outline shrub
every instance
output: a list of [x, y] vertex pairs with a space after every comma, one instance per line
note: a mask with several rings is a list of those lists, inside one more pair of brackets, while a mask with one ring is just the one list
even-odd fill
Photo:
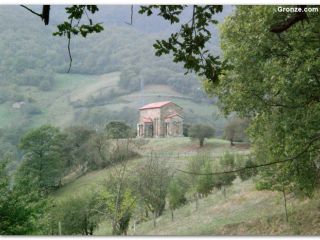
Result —
[[243, 181], [247, 180], [256, 175], [257, 175], [258, 171], [258, 169], [256, 168], [251, 168], [249, 167], [255, 166], [255, 164], [252, 155], [248, 155], [244, 165], [244, 167], [248, 168], [248, 169], [243, 170], [239, 172], [238, 173], [239, 176], [242, 181]]
[[107, 137], [111, 139], [116, 139], [127, 138], [131, 137], [131, 127], [122, 122], [116, 121], [111, 121], [113, 122], [109, 122], [106, 126], [105, 129]]

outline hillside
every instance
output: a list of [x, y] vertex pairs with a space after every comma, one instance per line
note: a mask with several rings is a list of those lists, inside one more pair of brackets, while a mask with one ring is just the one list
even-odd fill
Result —
[[[44, 27], [42, 22], [20, 6], [3, 6], [0, 10], [0, 14], [3, 20], [0, 24], [0, 31], [4, 33], [4, 37], [0, 41], [0, 50], [2, 54], [0, 61], [0, 130], [11, 136], [2, 140], [0, 135], [0, 141], [13, 145], [17, 144], [19, 136], [28, 129], [44, 124], [51, 124], [61, 127], [65, 127], [71, 124], [76, 125], [87, 125], [102, 129], [109, 120], [122, 120], [134, 127], [137, 117], [137, 108], [152, 101], [171, 100], [182, 106], [185, 110], [187, 123], [203, 122], [215, 126], [217, 135], [221, 136], [224, 123], [215, 105], [216, 99], [207, 98], [201, 87], [200, 80], [193, 74], [184, 75], [185, 70], [181, 64], [173, 64], [171, 56], [155, 57], [153, 43], [158, 39], [165, 37], [171, 28], [167, 24], [163, 24], [157, 28], [151, 28], [162, 21], [156, 17], [136, 16], [136, 24], [131, 27], [122, 21], [127, 17], [126, 6], [103, 6], [96, 19], [104, 22], [105, 30], [101, 33], [89, 36], [85, 39], [73, 38], [71, 48], [73, 60], [71, 72], [66, 74], [69, 62], [65, 40], [51, 35], [56, 29], [56, 24], [64, 20], [63, 6], [54, 6], [52, 12], [51, 23]], [[229, 14], [232, 8], [226, 7], [226, 13], [218, 15], [220, 19]], [[141, 28], [148, 18], [150, 22], [147, 28]], [[217, 38], [211, 44], [218, 49]], [[5, 24], [10, 22], [10, 28]], [[16, 132], [12, 137], [12, 131]], [[33, 8], [38, 9], [38, 5]]]
[[[168, 100], [173, 101], [184, 108], [185, 116], [188, 122], [197, 122], [201, 121], [213, 124], [218, 130], [222, 130], [224, 121], [223, 118], [213, 120], [213, 116], [219, 113], [217, 106], [207, 103], [196, 103], [192, 98], [184, 96], [167, 85], [149, 85], [142, 91], [136, 91], [129, 94], [118, 88], [119, 72], [109, 73], [110, 74], [95, 75], [59, 74], [57, 75], [53, 89], [49, 91], [45, 92], [31, 86], [15, 86], [15, 92], [24, 96], [24, 104], [15, 109], [14, 104], [20, 101], [6, 101], [0, 105], [0, 117], [1, 123], [0, 128], [5, 128], [13, 126], [12, 119], [28, 120], [31, 123], [29, 127], [48, 123], [63, 127], [73, 124], [85, 124], [92, 125], [97, 123], [101, 118], [106, 117], [99, 127], [103, 127], [110, 117], [107, 113], [114, 111], [119, 112], [125, 108], [129, 108], [135, 114], [129, 120], [124, 117], [118, 119], [133, 125], [132, 120], [136, 123], [137, 119], [138, 108], [145, 104], [156, 101], [161, 101]], [[90, 115], [97, 114], [97, 118], [90, 116], [86, 119]], [[109, 91], [114, 91], [113, 96]]]
[[[221, 190], [215, 190], [206, 197], [200, 199], [196, 210], [196, 203], [192, 201], [174, 211], [174, 221], [167, 206], [164, 214], [157, 219], [157, 226], [154, 228], [152, 219], [141, 223], [135, 223], [133, 218], [130, 224], [128, 235], [223, 235], [282, 235], [305, 234], [319, 234], [320, 223], [319, 218], [317, 196], [312, 200], [297, 198], [293, 196], [288, 196], [289, 223], [286, 223], [283, 205], [283, 198], [281, 193], [269, 191], [257, 191], [252, 179], [242, 182], [238, 177], [226, 191], [226, 198]], [[213, 139], [208, 140], [203, 149], [199, 149], [196, 142], [192, 142], [189, 138], [173, 138], [171, 139], [152, 139], [147, 141], [140, 150], [142, 157], [128, 161], [128, 175], [134, 174], [135, 169], [145, 164], [151, 151], [165, 161], [171, 169], [184, 169], [191, 156], [199, 152], [206, 152], [216, 156], [220, 156], [227, 151], [239, 154], [247, 154], [249, 149], [239, 147], [230, 147], [229, 142]], [[104, 181], [112, 170], [107, 168], [102, 170], [89, 173], [71, 182], [53, 194], [55, 201], [60, 201], [71, 196], [77, 196], [100, 189]], [[104, 221], [100, 225], [93, 235], [111, 235], [110, 222]]]

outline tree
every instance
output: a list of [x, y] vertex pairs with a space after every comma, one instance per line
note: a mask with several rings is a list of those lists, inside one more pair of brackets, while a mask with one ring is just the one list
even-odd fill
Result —
[[[319, 57], [320, 42], [314, 40], [318, 37], [317, 30], [320, 26], [319, 13], [308, 13], [309, 23], [304, 25], [300, 24], [291, 25], [285, 32], [278, 35], [268, 30], [270, 26], [286, 20], [288, 14], [278, 14], [274, 6], [238, 6], [234, 15], [228, 18], [222, 28], [221, 39], [224, 58], [232, 65], [232, 69], [225, 70], [218, 85], [214, 85], [208, 81], [204, 82], [208, 93], [216, 93], [220, 99], [222, 108], [226, 114], [235, 111], [241, 117], [249, 117], [253, 120], [248, 131], [253, 142], [258, 164], [264, 164], [270, 162], [277, 164], [273, 169], [279, 168], [279, 161], [288, 172], [288, 179], [294, 188], [311, 197], [317, 183], [317, 177], [319, 173], [318, 156], [320, 135], [319, 134], [319, 125], [316, 120], [320, 117], [319, 104], [320, 100], [319, 95], [320, 86], [319, 81], [319, 75], [320, 62]], [[269, 183], [273, 185], [277, 183], [273, 182]], [[276, 170], [273, 174], [278, 175]]]
[[44, 208], [45, 210], [46, 201], [41, 197], [33, 186], [34, 182], [32, 178], [26, 178], [18, 180], [16, 182], [13, 186], [8, 175], [7, 170], [8, 159], [0, 160], [0, 235], [20, 235], [33, 234], [37, 233], [38, 227], [38, 221], [42, 216]]
[[[187, 167], [189, 175], [188, 175], [186, 179], [188, 184], [186, 188], [188, 189], [188, 193], [191, 194], [191, 199], [195, 200], [196, 210], [198, 210], [198, 201], [200, 197], [200, 194], [208, 195], [208, 193], [212, 190], [214, 186], [213, 177], [210, 173], [212, 170], [212, 164], [210, 160], [210, 157], [206, 154], [198, 154], [196, 155], [191, 157], [191, 158], [188, 163]], [[200, 174], [194, 174], [196, 173], [202, 173]]]
[[19, 145], [20, 149], [24, 151], [23, 161], [19, 170], [19, 175], [24, 176], [32, 175], [36, 180], [36, 185], [40, 191], [48, 193], [52, 188], [60, 186], [65, 164], [64, 158], [62, 154], [64, 145], [65, 135], [61, 133], [59, 129], [49, 125], [44, 125], [40, 127], [29, 131], [24, 135], [22, 137]]
[[169, 170], [166, 166], [164, 162], [159, 159], [155, 156], [151, 155], [146, 164], [137, 171], [138, 175], [138, 190], [139, 194], [145, 205], [148, 211], [152, 212], [153, 215], [154, 227], [156, 227], [156, 218], [162, 215], [165, 207], [166, 202], [166, 198], [170, 181], [169, 174]]
[[211, 161], [207, 158], [206, 157], [205, 161], [202, 166], [201, 165], [200, 172], [204, 174], [199, 176], [198, 177], [196, 184], [196, 191], [203, 196], [208, 196], [208, 195], [212, 190], [214, 187], [215, 182], [214, 181], [214, 177], [208, 173], [212, 172], [212, 165]]
[[52, 234], [56, 235], [60, 234], [58, 229], [61, 228], [61, 234], [64, 235], [93, 235], [93, 232], [97, 227], [102, 217], [101, 213], [96, 211], [99, 205], [99, 198], [97, 193], [91, 193], [78, 196], [71, 196], [57, 203], [50, 211], [51, 217], [50, 226]]
[[[226, 187], [230, 186], [235, 179], [236, 178], [236, 174], [234, 173], [228, 173], [226, 174], [214, 175], [213, 177], [214, 187], [218, 188], [216, 189], [221, 189], [222, 187], [224, 196], [226, 199]], [[220, 156], [219, 167], [219, 168], [223, 170], [224, 171], [230, 171], [234, 169], [235, 165], [235, 156], [232, 154], [228, 152], [226, 152], [221, 158]]]
[[181, 178], [177, 177], [171, 180], [168, 189], [168, 194], [169, 206], [171, 211], [172, 221], [174, 220], [174, 213], [173, 215], [174, 210], [185, 204], [187, 200], [185, 196], [186, 192], [187, 192], [187, 188]]
[[200, 147], [202, 147], [206, 138], [210, 138], [214, 136], [214, 129], [208, 125], [198, 124], [190, 127], [188, 135], [192, 138], [197, 140], [198, 138]]
[[245, 132], [245, 131], [248, 126], [248, 120], [246, 119], [242, 119], [235, 117], [234, 117], [230, 120], [229, 120], [225, 126], [224, 131], [225, 138], [230, 141], [231, 146], [235, 145], [234, 144], [234, 141], [245, 141], [247, 138]]
[[100, 199], [102, 209], [102, 213], [105, 217], [111, 221], [112, 233], [114, 235], [127, 235], [127, 232], [132, 215], [133, 214], [136, 202], [136, 198], [133, 194], [130, 185], [130, 180], [126, 174], [127, 172], [128, 155], [130, 154], [129, 144], [129, 140], [126, 140], [126, 148], [121, 150], [122, 152], [120, 158], [120, 160], [118, 155], [115, 159], [112, 155], [110, 160], [112, 168], [110, 168], [110, 172], [107, 180], [104, 185], [104, 189], [102, 190]]
[[184, 123], [183, 126], [183, 136], [188, 137], [189, 135], [189, 128], [192, 126], [190, 124]]
[[[132, 193], [130, 189], [122, 186], [120, 190], [113, 187], [112, 190], [108, 189], [108, 190], [103, 191], [101, 200], [105, 202], [104, 203], [105, 212], [108, 217], [112, 222], [112, 235], [127, 235], [128, 230], [130, 221], [135, 207], [135, 198]], [[113, 184], [112, 186], [118, 186]]]
[[89, 145], [89, 141], [93, 136], [96, 132], [92, 129], [81, 126], [73, 126], [65, 129], [64, 132], [66, 134], [65, 145], [66, 146], [64, 155], [65, 154], [67, 157], [66, 168], [69, 168], [71, 171], [74, 168], [82, 165], [82, 166], [86, 165], [88, 161], [86, 152], [89, 152], [88, 145]]
[[112, 121], [107, 124], [105, 128], [106, 134], [108, 138], [115, 139], [127, 138], [131, 137], [131, 128], [127, 125], [125, 123], [116, 121]]

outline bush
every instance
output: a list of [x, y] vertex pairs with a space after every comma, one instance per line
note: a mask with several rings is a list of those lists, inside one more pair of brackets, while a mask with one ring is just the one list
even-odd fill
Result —
[[243, 170], [239, 172], [238, 173], [239, 176], [242, 181], [243, 181], [247, 180], [256, 175], [257, 175], [258, 171], [258, 169], [256, 168], [249, 168], [256, 165], [255, 164], [252, 155], [249, 155], [245, 161], [245, 163], [243, 167], [248, 168], [248, 169]]
[[209, 156], [206, 154], [198, 154], [194, 156], [193, 156], [187, 166], [189, 172], [196, 173], [204, 173], [209, 175], [204, 175], [190, 174], [188, 177], [188, 182], [190, 185], [189, 187], [191, 191], [192, 192], [196, 194], [200, 193], [206, 195], [212, 190], [214, 186], [213, 175], [210, 175], [211, 172], [213, 172], [212, 163]]
[[175, 178], [170, 182], [168, 190], [168, 196], [170, 209], [174, 210], [181, 206], [185, 204], [187, 200], [185, 196], [187, 189], [181, 178]]
[[61, 230], [62, 235], [80, 235], [78, 234], [87, 235], [93, 235], [93, 232], [97, 227], [101, 219], [101, 216], [97, 211], [93, 211], [98, 208], [99, 203], [98, 196], [94, 194], [87, 195], [74, 197], [74, 196], [68, 198], [58, 203], [52, 210], [52, 215], [53, 221], [51, 221], [51, 233], [58, 235], [59, 223], [60, 221]]
[[131, 137], [131, 127], [122, 122], [116, 121], [112, 121], [107, 124], [105, 129], [107, 137], [111, 139], [120, 139], [127, 138]]
[[213, 175], [209, 174], [213, 172], [211, 163], [208, 159], [200, 169], [200, 173], [206, 174], [208, 175], [200, 175], [198, 178], [198, 179], [196, 187], [197, 192], [206, 196], [211, 192], [215, 185], [214, 179]]

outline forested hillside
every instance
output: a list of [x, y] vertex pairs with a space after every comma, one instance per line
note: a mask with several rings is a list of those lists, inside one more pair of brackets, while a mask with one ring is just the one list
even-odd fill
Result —
[[[153, 101], [172, 100], [185, 108], [185, 123], [192, 123], [203, 122], [215, 126], [217, 135], [221, 135], [224, 121], [215, 105], [215, 98], [206, 97], [197, 76], [193, 74], [185, 75], [185, 69], [179, 64], [173, 63], [170, 56], [160, 58], [155, 56], [152, 44], [158, 39], [166, 36], [177, 26], [171, 26], [157, 17], [147, 17], [136, 13], [133, 17], [133, 25], [126, 24], [130, 17], [130, 6], [102, 6], [100, 10], [93, 18], [95, 22], [103, 22], [104, 30], [98, 34], [91, 35], [86, 38], [76, 37], [71, 40], [71, 52], [73, 60], [70, 73], [66, 73], [69, 66], [69, 58], [66, 39], [60, 38], [52, 35], [57, 29], [56, 25], [65, 20], [64, 6], [53, 6], [50, 24], [46, 27], [36, 16], [19, 6], [1, 6], [0, 11], [1, 20], [0, 27], [2, 34], [0, 42], [0, 154], [8, 153], [18, 155], [17, 144], [22, 134], [28, 129], [44, 124], [51, 124], [61, 127], [67, 127], [71, 125], [84, 125], [99, 129], [104, 128], [107, 122], [113, 120], [122, 120], [134, 128], [138, 115], [137, 109], [143, 105]], [[211, 48], [219, 53], [217, 29], [211, 29], [216, 33], [211, 41]], [[226, 6], [226, 12], [216, 17], [221, 19], [233, 9]], [[33, 10], [40, 10], [38, 6], [33, 6]], [[188, 19], [188, 11], [183, 17]]]

